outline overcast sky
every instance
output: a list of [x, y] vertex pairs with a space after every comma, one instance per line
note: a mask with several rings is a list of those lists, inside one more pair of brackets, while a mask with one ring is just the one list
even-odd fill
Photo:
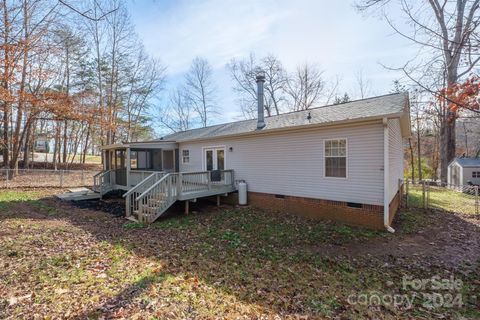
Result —
[[168, 86], [175, 86], [182, 78], [194, 57], [199, 56], [206, 58], [212, 64], [218, 90], [218, 102], [222, 111], [222, 115], [215, 119], [215, 123], [234, 120], [239, 117], [239, 107], [235, 102], [235, 95], [231, 88], [233, 84], [225, 67], [226, 63], [233, 57], [239, 58], [248, 56], [251, 51], [258, 57], [270, 53], [276, 55], [288, 70], [293, 70], [299, 64], [307, 62], [318, 64], [325, 72], [325, 78], [333, 80], [336, 76], [340, 77], [340, 91], [349, 93], [352, 98], [358, 98], [355, 75], [360, 69], [369, 80], [371, 89], [370, 95], [378, 95], [388, 93], [391, 89], [393, 80], [399, 78], [399, 74], [387, 70], [380, 65], [399, 66], [413, 55], [414, 49], [408, 42], [392, 32], [388, 25], [377, 16], [365, 16], [356, 11], [351, 0], [256, 0], [240, 0], [236, 1], [220, 0], [158, 0], [154, 1], [136, 0], [131, 5], [132, 20], [149, 54], [158, 58], [167, 66]]

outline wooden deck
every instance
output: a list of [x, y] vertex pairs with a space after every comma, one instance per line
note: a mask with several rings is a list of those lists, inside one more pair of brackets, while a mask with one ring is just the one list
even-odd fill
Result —
[[[217, 171], [182, 172], [178, 173], [153, 172], [139, 183], [127, 191], [124, 195], [126, 202], [126, 216], [127, 218], [149, 223], [154, 221], [159, 217], [176, 201], [190, 201], [199, 198], [230, 193], [236, 191], [236, 189], [233, 170], [221, 170]], [[95, 180], [94, 190], [101, 195], [116, 188], [112, 178], [112, 171], [105, 171], [95, 176]]]
[[62, 200], [67, 201], [75, 201], [92, 200], [96, 200], [101, 198], [100, 194], [89, 189], [85, 188], [77, 188], [73, 189], [69, 189], [68, 192], [56, 195], [56, 197]]

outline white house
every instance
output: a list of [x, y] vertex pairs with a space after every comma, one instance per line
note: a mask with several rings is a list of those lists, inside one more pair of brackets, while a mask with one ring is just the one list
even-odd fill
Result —
[[447, 181], [449, 185], [457, 186], [466, 185], [470, 183], [476, 185], [480, 185], [480, 158], [456, 158], [449, 164], [448, 168]]
[[230, 200], [235, 199], [237, 181], [244, 180], [248, 185], [248, 199], [250, 205], [267, 209], [341, 221], [345, 223], [378, 228], [389, 228], [399, 205], [403, 171], [403, 138], [410, 136], [409, 101], [407, 93], [392, 94], [340, 104], [326, 106], [263, 118], [263, 77], [259, 76], [257, 80], [258, 88], [258, 119], [233, 122], [175, 133], [153, 141], [107, 146], [103, 148], [105, 171], [96, 176], [96, 190], [127, 189], [127, 214], [143, 221], [152, 221], [158, 217], [176, 200], [188, 201], [204, 196], [231, 194]]

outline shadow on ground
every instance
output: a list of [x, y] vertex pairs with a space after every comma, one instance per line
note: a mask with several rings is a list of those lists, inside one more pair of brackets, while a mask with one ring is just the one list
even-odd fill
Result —
[[[115, 247], [122, 254], [104, 261], [124, 259], [134, 266], [131, 273], [136, 275], [108, 294], [100, 296], [84, 310], [76, 310], [62, 316], [74, 318], [130, 317], [134, 312], [164, 318], [256, 317], [262, 314], [267, 316], [296, 317], [300, 316], [361, 318], [381, 316], [394, 319], [400, 316], [432, 315], [432, 311], [421, 308], [409, 310], [387, 306], [365, 306], [348, 304], [349, 295], [375, 290], [390, 293], [401, 292], [401, 277], [406, 274], [422, 280], [436, 274], [444, 278], [454, 274], [468, 284], [467, 294], [479, 287], [470, 283], [478, 270], [480, 241], [478, 223], [449, 213], [441, 212], [426, 213], [416, 212], [405, 212], [399, 215], [395, 225], [398, 232], [393, 235], [329, 223], [302, 219], [295, 216], [268, 214], [251, 209], [237, 209], [227, 206], [217, 208], [202, 200], [191, 206], [192, 214], [184, 216], [181, 204], [170, 210], [169, 216], [149, 226], [127, 222], [123, 219], [107, 213], [78, 208], [48, 196], [43, 199], [12, 201], [0, 215], [0, 223], [13, 219], [28, 220], [35, 224], [39, 221], [60, 222], [65, 221], [86, 233], [89, 240]], [[457, 314], [468, 315], [479, 306], [477, 301], [468, 300], [463, 308], [434, 310], [436, 314]], [[118, 275], [129, 275], [122, 269]]]

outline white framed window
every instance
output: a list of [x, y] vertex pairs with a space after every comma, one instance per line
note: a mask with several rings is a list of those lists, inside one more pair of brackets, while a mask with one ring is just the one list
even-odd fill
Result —
[[339, 139], [334, 139], [324, 140], [324, 177], [343, 178], [347, 178], [347, 139], [343, 138]]
[[189, 152], [188, 148], [187, 150], [182, 150], [182, 163], [185, 164], [189, 163], [190, 161]]
[[480, 170], [479, 172], [473, 171], [472, 174], [472, 178], [480, 178]]

